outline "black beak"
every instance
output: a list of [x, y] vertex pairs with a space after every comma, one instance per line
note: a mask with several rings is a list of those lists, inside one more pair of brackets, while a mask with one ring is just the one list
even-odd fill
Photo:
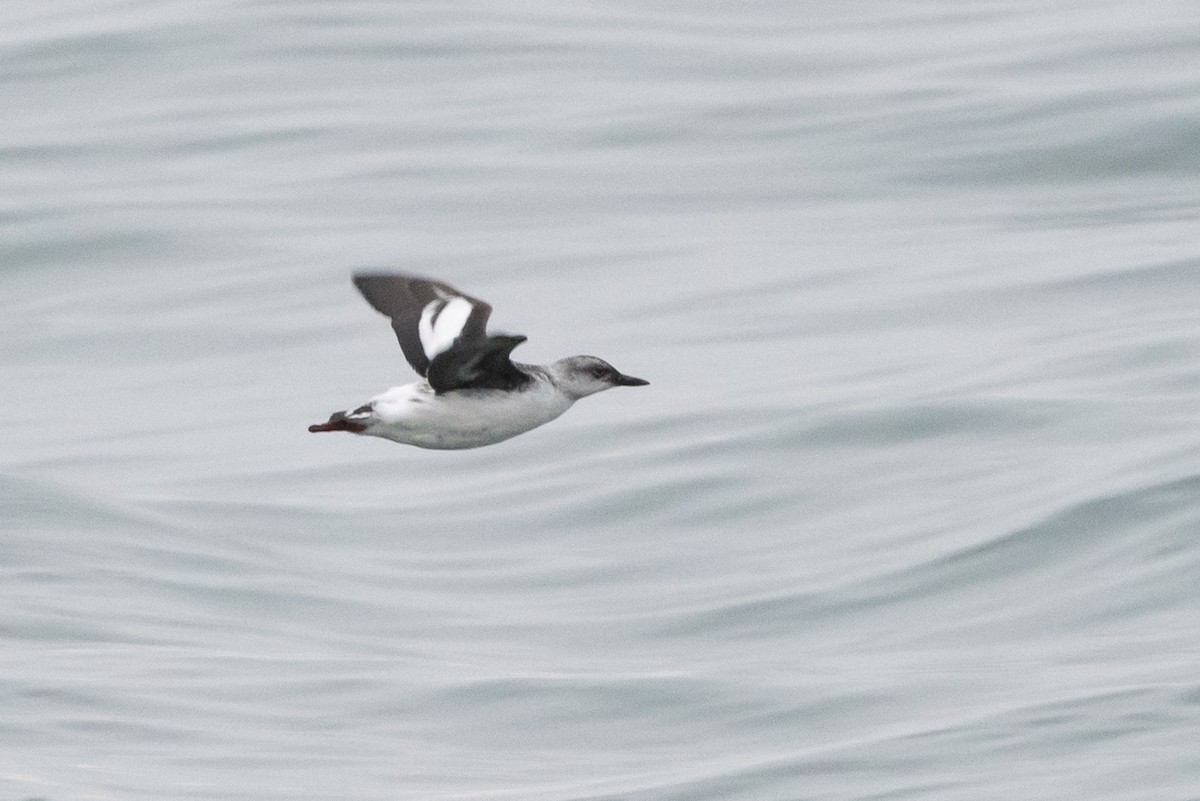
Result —
[[646, 380], [618, 373], [613, 384], [621, 386], [644, 386], [650, 384]]

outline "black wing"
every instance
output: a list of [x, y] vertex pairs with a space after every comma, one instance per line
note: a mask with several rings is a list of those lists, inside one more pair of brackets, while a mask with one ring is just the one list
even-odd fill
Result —
[[467, 388], [516, 389], [532, 380], [512, 364], [510, 355], [513, 348], [525, 340], [524, 336], [486, 335], [486, 324], [492, 309], [488, 303], [467, 295], [447, 284], [425, 278], [394, 273], [356, 273], [353, 282], [365, 298], [376, 310], [389, 317], [403, 353], [412, 367], [429, 381], [431, 387], [438, 393]]

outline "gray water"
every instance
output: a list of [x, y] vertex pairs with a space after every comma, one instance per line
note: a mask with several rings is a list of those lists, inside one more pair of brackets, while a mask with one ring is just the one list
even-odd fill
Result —
[[[657, 801], [825, 799], [1200, 799], [1200, 12], [1191, 0], [527, 3], [60, 0], [0, 5], [0, 800], [119, 799]], [[386, 325], [352, 290], [350, 272], [384, 266], [437, 276], [493, 303], [493, 328], [530, 335], [516, 355], [527, 362], [592, 352], [653, 384], [588, 398], [555, 423], [490, 449], [438, 453], [350, 435], [308, 435], [305, 426], [412, 378]]]

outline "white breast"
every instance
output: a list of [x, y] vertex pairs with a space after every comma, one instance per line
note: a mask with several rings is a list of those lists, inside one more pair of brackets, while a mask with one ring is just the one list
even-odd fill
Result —
[[440, 395], [435, 395], [424, 381], [390, 389], [373, 400], [373, 418], [364, 433], [426, 448], [441, 449], [463, 449], [493, 444], [533, 429], [558, 417], [572, 405], [573, 400], [558, 391], [546, 381], [538, 380], [526, 389], [519, 391], [481, 390], [460, 390]]

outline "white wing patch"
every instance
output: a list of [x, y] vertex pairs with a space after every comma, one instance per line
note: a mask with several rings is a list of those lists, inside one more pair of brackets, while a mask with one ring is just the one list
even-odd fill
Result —
[[419, 337], [426, 356], [429, 360], [448, 349], [460, 334], [473, 309], [472, 303], [461, 297], [453, 297], [447, 300], [433, 300], [424, 307], [418, 326]]

